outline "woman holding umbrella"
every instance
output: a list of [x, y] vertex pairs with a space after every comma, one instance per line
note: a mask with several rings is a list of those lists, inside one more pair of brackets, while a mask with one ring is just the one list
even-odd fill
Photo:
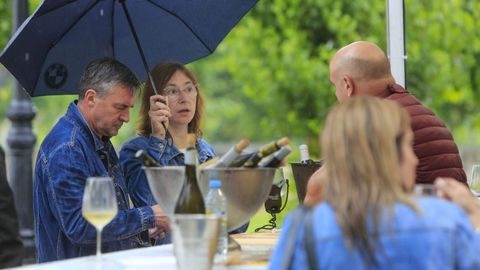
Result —
[[[162, 166], [175, 165], [184, 165], [184, 156], [183, 151], [186, 146], [187, 133], [193, 133], [197, 136], [196, 143], [199, 163], [203, 163], [217, 156], [216, 152], [210, 144], [202, 138], [201, 124], [203, 117], [204, 101], [196, 79], [192, 72], [183, 65], [175, 62], [165, 62], [157, 65], [151, 72], [152, 77], [157, 89], [162, 89], [157, 96], [148, 79], [145, 84], [145, 88], [142, 94], [139, 123], [137, 130], [139, 136], [125, 143], [120, 152], [120, 162], [125, 173], [128, 190], [134, 205], [150, 206], [156, 204], [141, 163], [134, 155], [139, 150], [144, 150]], [[229, 233], [237, 233], [246, 231], [248, 224], [247, 224]], [[168, 243], [171, 239], [167, 238], [158, 243]], [[167, 234], [159, 234], [163, 237]]]
[[154, 82], [159, 90], [159, 95], [155, 95], [151, 84], [147, 81], [142, 95], [139, 122], [137, 132], [139, 136], [125, 143], [120, 152], [120, 162], [126, 175], [128, 189], [134, 205], [154, 205], [156, 202], [149, 187], [141, 162], [135, 157], [135, 153], [141, 149], [145, 151], [161, 165], [184, 165], [184, 157], [183, 150], [186, 146], [188, 133], [194, 133], [197, 137], [196, 144], [199, 164], [218, 156], [211, 145], [202, 138], [201, 124], [204, 104], [203, 98], [193, 73], [180, 63], [171, 62], [157, 64], [151, 72]]

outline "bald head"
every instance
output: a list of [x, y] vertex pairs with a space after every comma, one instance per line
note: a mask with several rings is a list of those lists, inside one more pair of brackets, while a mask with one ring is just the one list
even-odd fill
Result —
[[[349, 83], [344, 80], [350, 80], [354, 87], [351, 94], [370, 94], [375, 95], [379, 91], [385, 89], [386, 85], [394, 82], [393, 78], [391, 74], [389, 62], [384, 52], [376, 45], [370, 42], [364, 41], [357, 41], [346, 46], [339, 50], [334, 56], [330, 64], [330, 79], [338, 88], [337, 83]], [[377, 89], [380, 85], [383, 89]]]

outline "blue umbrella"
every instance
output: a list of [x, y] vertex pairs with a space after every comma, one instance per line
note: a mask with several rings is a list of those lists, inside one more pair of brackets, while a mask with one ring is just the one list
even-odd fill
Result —
[[149, 68], [162, 61], [177, 61], [185, 64], [211, 54], [222, 40], [246, 13], [255, 5], [258, 0], [44, 0], [34, 14], [27, 19], [13, 36], [0, 56], [0, 61], [8, 69], [31, 96], [70, 94], [77, 94], [77, 84], [84, 69], [89, 62], [95, 59], [107, 56], [115, 58], [129, 66], [141, 80], [147, 77]]

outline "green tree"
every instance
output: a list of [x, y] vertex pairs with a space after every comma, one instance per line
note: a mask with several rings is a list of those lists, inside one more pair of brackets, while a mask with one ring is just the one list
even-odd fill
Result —
[[408, 60], [407, 67], [407, 82], [410, 90], [435, 111], [455, 133], [457, 142], [476, 144], [480, 142], [479, 137], [480, 121], [477, 108], [480, 101], [480, 69], [478, 65], [480, 61], [480, 23], [477, 19], [480, 15], [480, 1], [426, 1], [407, 0], [406, 23]]

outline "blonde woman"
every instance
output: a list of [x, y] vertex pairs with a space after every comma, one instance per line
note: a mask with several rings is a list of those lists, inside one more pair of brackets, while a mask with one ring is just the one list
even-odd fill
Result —
[[[333, 109], [328, 116], [321, 141], [325, 164], [325, 178], [322, 194], [323, 201], [312, 209], [312, 231], [304, 229], [304, 223], [293, 229], [294, 219], [288, 218], [282, 230], [278, 246], [271, 260], [270, 269], [306, 269], [313, 264], [320, 269], [480, 269], [480, 236], [475, 233], [471, 222], [464, 211], [450, 202], [434, 197], [415, 198], [409, 194], [415, 184], [415, 172], [418, 160], [413, 151], [413, 135], [408, 114], [393, 102], [372, 97], [358, 96], [347, 100]], [[292, 253], [288, 255], [288, 241], [295, 238]], [[304, 240], [313, 242], [313, 249], [307, 249]], [[313, 250], [313, 256], [308, 256], [306, 250]], [[285, 260], [291, 255], [291, 261]]]

